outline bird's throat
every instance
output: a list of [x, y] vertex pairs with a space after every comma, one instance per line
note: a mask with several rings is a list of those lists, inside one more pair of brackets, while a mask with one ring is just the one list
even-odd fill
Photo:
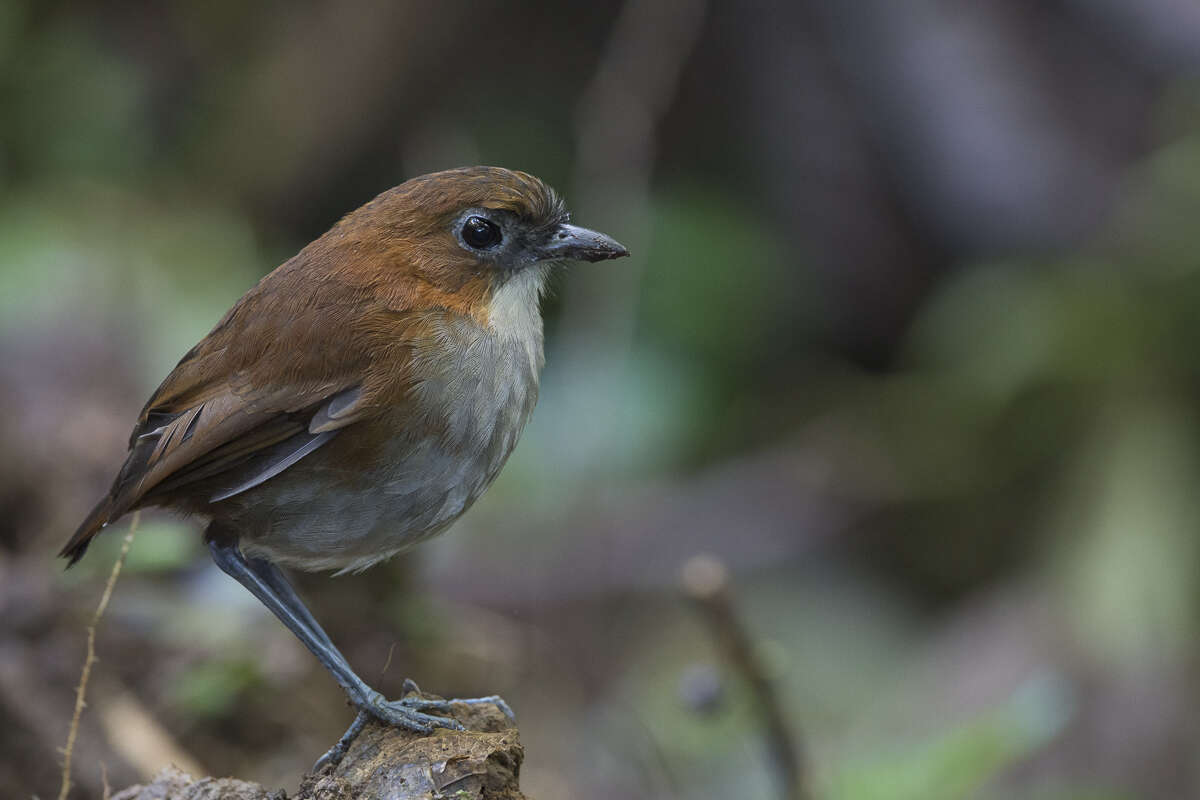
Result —
[[488, 302], [487, 323], [496, 336], [521, 344], [528, 355], [534, 374], [539, 373], [543, 360], [543, 327], [540, 309], [540, 301], [549, 271], [549, 264], [535, 264], [513, 273], [495, 288]]

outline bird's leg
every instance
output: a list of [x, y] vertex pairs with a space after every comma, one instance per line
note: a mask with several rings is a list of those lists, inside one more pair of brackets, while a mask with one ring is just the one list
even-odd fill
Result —
[[[299, 619], [307, 625], [309, 631], [331, 650], [340, 654], [326, 633], [313, 616], [279, 568], [271, 562], [260, 558], [247, 558], [246, 562], [249, 569], [257, 575]], [[347, 730], [334, 745], [315, 762], [312, 771], [318, 774], [326, 765], [335, 765], [340, 762], [371, 716], [368, 712], [360, 710]], [[421, 710], [448, 710], [449, 701], [428, 700], [421, 703]], [[404, 695], [414, 694], [420, 699], [421, 691], [414, 681], [405, 678]], [[497, 704], [507, 715], [512, 716], [511, 710], [501, 698], [496, 697]]]
[[[306, 625], [310, 633], [337, 656], [345, 660], [279, 568], [271, 562], [260, 558], [247, 558], [243, 557], [248, 568], [264, 582], [276, 595], [281, 602], [302, 622]], [[448, 700], [425, 698], [419, 686], [411, 679], [405, 679], [403, 686], [404, 700], [408, 706], [426, 710], [449, 710], [452, 703], [461, 703], [469, 705], [494, 704], [510, 718], [516, 718], [507, 703], [498, 695], [476, 698], [456, 698]]]
[[340, 655], [327, 634], [313, 616], [303, 601], [278, 567], [272, 563], [262, 558], [245, 558], [246, 566], [273, 591], [279, 599], [308, 629], [323, 644]]
[[359, 717], [335, 747], [317, 763], [324, 765], [332, 757], [340, 758], [365, 723], [364, 712], [388, 724], [426, 734], [436, 727], [463, 729], [458, 720], [427, 714], [424, 710], [445, 710], [450, 701], [426, 700], [418, 695], [390, 702], [364, 682], [353, 670], [309, 612], [278, 569], [264, 560], [247, 561], [235, 543], [210, 538], [209, 547], [214, 561], [221, 569], [240, 583], [265, 605], [317, 658], [344, 689], [352, 702], [360, 711]]
[[[286, 606], [331, 650], [341, 656], [323, 629], [311, 614], [307, 607], [280, 569], [272, 562], [259, 558], [245, 559], [248, 567], [266, 583]], [[422, 690], [412, 679], [406, 678], [403, 684], [404, 703], [420, 710], [449, 711], [452, 704], [459, 703], [470, 705], [491, 704], [497, 706], [509, 719], [515, 719], [515, 715], [504, 699], [498, 695], [475, 698], [432, 699], [424, 698]]]

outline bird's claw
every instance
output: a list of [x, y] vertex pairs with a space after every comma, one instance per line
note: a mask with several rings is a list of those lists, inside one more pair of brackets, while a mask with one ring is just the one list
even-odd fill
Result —
[[458, 698], [444, 701], [447, 705], [455, 703], [461, 703], [467, 705], [494, 705], [510, 720], [515, 720], [515, 715], [511, 708], [501, 696], [497, 695], [475, 698]]

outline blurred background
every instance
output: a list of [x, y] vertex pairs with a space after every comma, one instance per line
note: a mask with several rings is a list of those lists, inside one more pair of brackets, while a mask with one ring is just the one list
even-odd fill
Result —
[[[612, 233], [635, 257], [566, 270], [547, 304], [547, 361], [539, 410], [499, 482], [450, 534], [358, 577], [302, 576], [300, 590], [362, 675], [393, 696], [406, 676], [444, 696], [502, 693], [517, 711], [527, 754], [522, 785], [535, 798], [773, 798], [781, 795], [750, 685], [680, 589], [680, 565], [711, 552], [729, 568], [736, 613], [801, 747], [817, 798], [1177, 798], [1200, 795], [1200, 536], [1200, 7], [1189, 0], [793, 0], [633, 0], [579, 4], [371, 2], [113, 2], [0, 0], [0, 731], [0, 795], [53, 794], [91, 615], [121, 540], [111, 532], [68, 574], [52, 556], [112, 479], [138, 408], [162, 376], [250, 285], [350, 210], [409, 176], [479, 162], [530, 170], [563, 191], [579, 223]], [[76, 798], [141, 780], [172, 760], [195, 772], [235, 775], [288, 789], [353, 717], [339, 690], [297, 640], [206, 560], [196, 523], [147, 514], [98, 635], [96, 667], [75, 760]]]

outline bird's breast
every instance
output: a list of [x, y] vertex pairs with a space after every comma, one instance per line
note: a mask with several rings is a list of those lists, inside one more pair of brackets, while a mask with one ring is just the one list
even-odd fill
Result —
[[453, 317], [441, 321], [431, 340], [434, 344], [414, 351], [412, 373], [414, 379], [407, 412], [421, 422], [421, 438], [435, 440], [443, 451], [467, 462], [479, 463], [492, 478], [511, 451], [536, 403], [540, 370], [543, 358], [540, 319], [535, 331], [526, 336], [510, 336], [463, 317]]
[[259, 497], [255, 504], [275, 508], [270, 517], [242, 528], [258, 531], [242, 539], [247, 553], [261, 552], [279, 562], [306, 569], [359, 569], [386, 558], [448, 527], [488, 488], [511, 453], [536, 403], [542, 350], [540, 321], [520, 337], [454, 314], [436, 321], [413, 351], [407, 397], [372, 420], [349, 426], [328, 444], [261, 487], [271, 498]]

